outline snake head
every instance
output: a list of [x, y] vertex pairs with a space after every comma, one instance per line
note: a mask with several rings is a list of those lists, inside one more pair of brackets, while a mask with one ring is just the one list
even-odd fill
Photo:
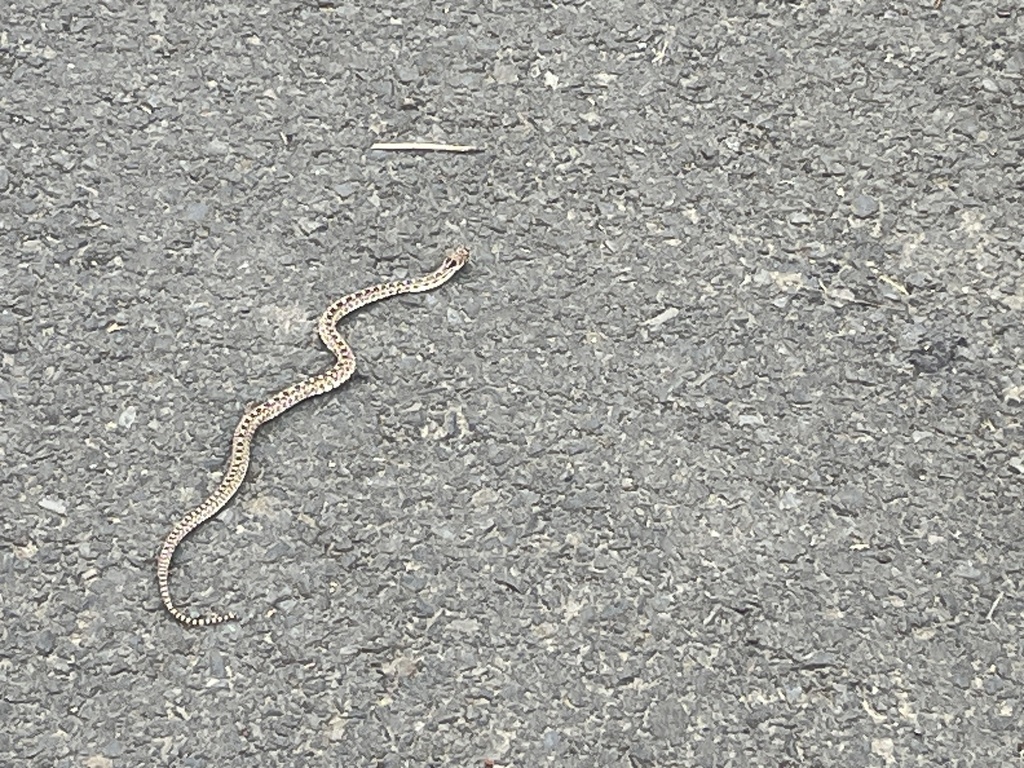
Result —
[[450, 254], [446, 256], [441, 268], [443, 270], [458, 270], [467, 263], [470, 254], [468, 249], [463, 246], [459, 246]]

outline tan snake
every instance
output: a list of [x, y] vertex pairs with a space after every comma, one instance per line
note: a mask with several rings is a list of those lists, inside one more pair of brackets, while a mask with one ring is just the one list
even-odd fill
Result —
[[446, 257], [438, 269], [422, 277], [378, 284], [345, 296], [333, 303], [319, 318], [318, 331], [320, 338], [337, 359], [335, 364], [325, 372], [305, 379], [284, 389], [245, 411], [234, 431], [229, 459], [221, 482], [205, 501], [178, 521], [169, 532], [157, 557], [157, 579], [163, 604], [173, 617], [186, 626], [209, 626], [238, 618], [234, 613], [213, 614], [198, 618], [190, 616], [175, 606], [170, 593], [169, 576], [171, 563], [176, 550], [183, 540], [201, 525], [220, 513], [242, 484], [249, 468], [252, 440], [258, 428], [304, 400], [334, 390], [350, 378], [356, 369], [354, 354], [336, 327], [341, 319], [364, 306], [396, 295], [429, 291], [447, 282], [469, 259], [468, 249], [460, 247]]

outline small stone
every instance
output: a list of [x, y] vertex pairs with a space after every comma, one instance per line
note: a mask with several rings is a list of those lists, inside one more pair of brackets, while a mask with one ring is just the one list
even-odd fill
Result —
[[186, 208], [185, 215], [186, 220], [199, 222], [203, 220], [209, 211], [209, 205], [202, 203], [195, 203], [190, 205]]
[[856, 514], [865, 506], [866, 496], [863, 490], [854, 486], [846, 486], [833, 495], [832, 500], [833, 506], [837, 514], [851, 516]]
[[333, 188], [334, 192], [342, 199], [346, 199], [355, 194], [358, 189], [358, 184], [351, 182], [343, 182], [345, 183], [336, 184]]
[[401, 82], [407, 84], [413, 83], [417, 81], [419, 77], [419, 72], [415, 67], [409, 66], [401, 66], [397, 68], [396, 73], [397, 79]]
[[55, 634], [50, 630], [44, 630], [37, 635], [35, 644], [38, 651], [44, 655], [49, 655], [55, 650]]
[[450, 631], [461, 634], [473, 634], [479, 631], [480, 623], [474, 619], [458, 619], [450, 621], [447, 628]]
[[935, 340], [924, 340], [918, 348], [909, 353], [908, 359], [918, 372], [925, 373], [936, 373], [950, 366], [956, 357], [960, 345], [959, 340], [933, 339]]
[[137, 416], [137, 409], [133, 406], [126, 407], [118, 417], [118, 425], [126, 429], [130, 428], [135, 423]]
[[494, 65], [493, 74], [495, 81], [499, 84], [515, 84], [518, 80], [518, 71], [515, 65], [507, 62], [499, 62]]
[[277, 542], [270, 547], [265, 553], [263, 558], [264, 562], [277, 562], [283, 557], [287, 556], [291, 551], [287, 544], [283, 542]]
[[792, 705], [799, 703], [803, 696], [804, 692], [802, 686], [798, 684], [793, 684], [784, 688], [784, 694], [788, 702]]
[[858, 369], [847, 368], [844, 372], [844, 376], [847, 381], [852, 383], [865, 384], [869, 385], [874, 383], [874, 378], [870, 372], [864, 368], [856, 368]]
[[328, 227], [326, 222], [320, 221], [307, 217], [299, 217], [296, 222], [296, 226], [301, 234], [307, 237], [319, 231], [326, 231]]
[[63, 171], [68, 172], [74, 169], [76, 165], [76, 161], [72, 156], [65, 152], [58, 152], [51, 156], [51, 160]]
[[53, 499], [45, 497], [39, 500], [38, 505], [42, 508], [59, 514], [63, 514], [67, 511], [67, 507], [65, 503], [57, 499]]
[[813, 219], [804, 212], [795, 212], [790, 214], [788, 218], [789, 223], [796, 226], [805, 226], [811, 224]]
[[103, 749], [103, 754], [108, 757], [113, 758], [121, 756], [124, 752], [124, 748], [121, 742], [117, 739], [113, 739], [106, 744]]
[[938, 593], [939, 599], [949, 612], [951, 616], [955, 618], [959, 614], [962, 607], [962, 604], [960, 600], [953, 592], [947, 591], [942, 591]]
[[882, 758], [888, 762], [893, 761], [895, 744], [893, 739], [889, 738], [881, 738], [879, 739], [873, 739], [871, 743], [871, 749], [872, 753]]
[[12, 314], [8, 313], [4, 313], [0, 315], [0, 351], [13, 353], [18, 351], [20, 346], [21, 332], [20, 324]]
[[982, 572], [971, 563], [969, 561], [958, 565], [953, 571], [954, 576], [972, 581], [977, 580], [982, 576]]
[[669, 307], [654, 317], [645, 321], [644, 324], [652, 328], [657, 327], [673, 319], [680, 314], [680, 309], [673, 307]]
[[437, 608], [431, 604], [421, 599], [418, 599], [413, 607], [412, 614], [425, 619], [431, 618], [437, 613]]
[[833, 157], [822, 157], [823, 164], [827, 173], [834, 176], [841, 176], [846, 174], [847, 170], [846, 166], [837, 159]]
[[983, 690], [990, 695], [996, 694], [1005, 688], [1005, 683], [1001, 678], [994, 676], [986, 679], [983, 685]]
[[10, 181], [10, 177], [9, 172], [6, 167], [0, 165], [0, 192], [6, 191], [9, 185]]
[[796, 666], [796, 668], [804, 670], [816, 670], [825, 669], [836, 665], [837, 659], [834, 654], [824, 651], [814, 651], [811, 656]]
[[974, 671], [972, 665], [967, 661], [961, 661], [952, 665], [950, 678], [954, 685], [964, 690], [969, 690], [972, 686], [974, 678]]
[[849, 303], [856, 300], [855, 294], [850, 289], [843, 287], [832, 289], [829, 293], [830, 297], [843, 302]]
[[223, 655], [215, 649], [210, 651], [209, 659], [210, 663], [210, 672], [212, 677], [222, 679], [226, 677], [226, 667]]
[[991, 93], [998, 93], [1000, 89], [997, 83], [991, 79], [985, 78], [981, 80], [981, 85], [984, 90]]
[[784, 492], [779, 501], [778, 506], [780, 510], [798, 509], [800, 505], [799, 500], [794, 489], [789, 489]]
[[326, 729], [326, 736], [329, 741], [341, 741], [345, 736], [348, 719], [339, 715], [335, 715], [329, 722]]
[[790, 401], [795, 405], [808, 405], [814, 402], [814, 398], [808, 390], [802, 386], [798, 385], [791, 390], [789, 395]]
[[783, 563], [788, 563], [793, 564], [799, 561], [800, 557], [806, 552], [806, 548], [798, 542], [784, 542], [778, 548], [778, 560]]
[[851, 207], [853, 214], [859, 218], [867, 218], [876, 214], [879, 210], [879, 204], [871, 197], [864, 195], [858, 195], [852, 202]]

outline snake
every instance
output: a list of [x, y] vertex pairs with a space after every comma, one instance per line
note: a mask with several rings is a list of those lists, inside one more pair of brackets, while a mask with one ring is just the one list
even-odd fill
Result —
[[319, 374], [302, 379], [245, 410], [232, 435], [230, 453], [220, 483], [201, 504], [177, 521], [166, 536], [156, 560], [157, 581], [164, 608], [180, 623], [189, 627], [211, 626], [238, 619], [237, 613], [229, 612], [194, 616], [180, 609], [172, 598], [170, 588], [170, 573], [172, 561], [181, 543], [194, 531], [220, 513], [240, 488], [249, 470], [253, 440], [258, 428], [305, 400], [333, 391], [351, 378], [356, 369], [355, 355], [340, 333], [338, 325], [343, 318], [361, 308], [393, 296], [430, 291], [448, 282], [469, 260], [469, 250], [460, 245], [447, 255], [436, 270], [420, 277], [380, 283], [344, 296], [331, 304], [319, 317], [318, 332], [320, 339], [336, 359], [333, 366]]

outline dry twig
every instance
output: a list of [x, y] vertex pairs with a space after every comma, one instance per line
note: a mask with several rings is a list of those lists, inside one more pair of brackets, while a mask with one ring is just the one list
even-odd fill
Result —
[[425, 142], [402, 142], [398, 143], [375, 143], [369, 148], [372, 150], [395, 151], [433, 151], [462, 153], [477, 152], [481, 150], [477, 147], [468, 145], [461, 145], [430, 143]]

